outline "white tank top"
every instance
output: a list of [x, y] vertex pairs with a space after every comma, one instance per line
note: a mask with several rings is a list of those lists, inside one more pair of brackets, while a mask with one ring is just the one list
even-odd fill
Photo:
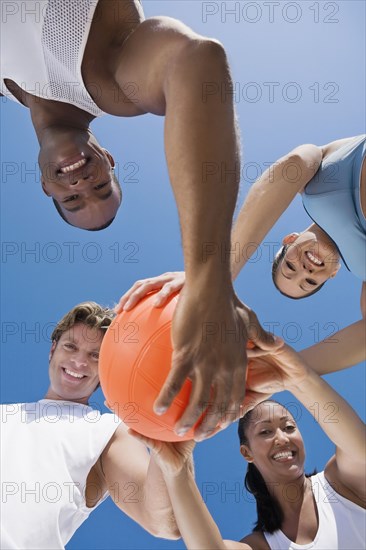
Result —
[[[87, 476], [121, 422], [112, 414], [102, 414], [88, 406], [72, 402], [43, 399], [34, 403], [0, 405], [1, 487], [0, 518], [0, 546], [1, 550], [24, 549], [42, 549], [46, 550], [62, 549], [78, 528], [95, 508], [87, 508], [85, 498], [85, 491]], [[100, 503], [107, 497], [108, 493], [100, 494]]]
[[[98, 117], [104, 113], [94, 102], [86, 89], [82, 79], [81, 68], [84, 52], [94, 13], [99, 0], [29, 0], [25, 1], [13, 0], [9, 2], [1, 2], [1, 36], [0, 93], [13, 100], [17, 101], [4, 84], [4, 79], [10, 79], [28, 93], [42, 98], [71, 104]], [[95, 89], [97, 96], [102, 92]]]
[[316, 475], [311, 477], [312, 489], [317, 507], [319, 520], [318, 531], [313, 542], [301, 545], [293, 542], [288, 539], [281, 530], [276, 531], [272, 534], [267, 533], [263, 533], [271, 549], [274, 550], [365, 550], [366, 546], [366, 510], [338, 494], [331, 487], [324, 476], [324, 472], [321, 472]]

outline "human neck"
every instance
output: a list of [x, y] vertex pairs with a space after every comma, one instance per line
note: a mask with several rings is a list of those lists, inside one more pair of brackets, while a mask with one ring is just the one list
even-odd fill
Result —
[[333, 240], [329, 237], [327, 233], [320, 228], [317, 224], [313, 223], [307, 228], [302, 232], [307, 232], [307, 231], [311, 232], [315, 234], [317, 238], [317, 240], [322, 242], [329, 247], [337, 248]]
[[310, 480], [303, 474], [299, 477], [285, 482], [265, 482], [270, 493], [278, 502], [283, 512], [285, 518], [295, 513], [300, 510], [303, 504], [304, 498], [311, 486]]
[[57, 401], [69, 401], [81, 404], [88, 405], [89, 399], [89, 397], [86, 397], [74, 399], [66, 399], [63, 397], [59, 395], [53, 390], [51, 386], [48, 389], [44, 399], [47, 399]]
[[87, 131], [91, 122], [95, 117], [84, 111], [72, 105], [65, 103], [42, 99], [31, 96], [26, 103], [30, 109], [32, 121], [39, 143], [42, 142], [43, 135], [46, 130], [52, 127], [68, 127], [78, 129], [81, 131]]

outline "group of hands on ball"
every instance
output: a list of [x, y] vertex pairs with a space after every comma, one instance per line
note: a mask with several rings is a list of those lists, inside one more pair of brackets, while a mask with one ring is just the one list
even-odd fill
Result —
[[[155, 412], [160, 415], [165, 412], [188, 376], [192, 383], [190, 401], [175, 428], [177, 435], [184, 435], [200, 418], [207, 407], [206, 413], [196, 427], [194, 440], [168, 443], [148, 438], [129, 429], [129, 433], [149, 447], [161, 469], [164, 476], [171, 477], [178, 476], [183, 469], [189, 468], [191, 454], [196, 442], [213, 435], [241, 417], [258, 403], [276, 393], [293, 388], [301, 384], [309, 375], [310, 369], [296, 352], [282, 340], [264, 331], [254, 313], [237, 299], [236, 314], [242, 329], [241, 338], [231, 338], [202, 341], [202, 328], [196, 321], [199, 304], [199, 298], [195, 305], [195, 313], [186, 324], [184, 317], [186, 312], [179, 309], [180, 297], [172, 326], [173, 354], [171, 371], [155, 403]], [[184, 272], [173, 272], [137, 282], [123, 295], [115, 309], [117, 313], [131, 309], [144, 297], [151, 292], [156, 291], [154, 307], [163, 307], [171, 296], [182, 289], [181, 296], [186, 290]], [[241, 361], [237, 360], [237, 350], [230, 349], [239, 345]], [[246, 348], [248, 340], [252, 343], [253, 347]], [[184, 330], [183, 334], [179, 335], [179, 329], [183, 326]], [[216, 309], [213, 303], [212, 315]], [[179, 322], [175, 326], [176, 316]], [[182, 340], [188, 344], [182, 346]]]

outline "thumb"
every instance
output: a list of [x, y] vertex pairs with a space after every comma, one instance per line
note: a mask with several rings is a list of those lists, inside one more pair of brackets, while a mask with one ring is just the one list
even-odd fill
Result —
[[257, 319], [251, 322], [249, 327], [248, 334], [249, 339], [254, 343], [256, 347], [260, 348], [260, 349], [273, 351], [278, 349], [284, 345], [284, 340], [281, 338], [269, 332], [265, 331]]

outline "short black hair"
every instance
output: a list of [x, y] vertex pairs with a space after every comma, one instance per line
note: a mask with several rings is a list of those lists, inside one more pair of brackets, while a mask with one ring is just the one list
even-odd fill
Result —
[[[73, 227], [77, 227], [70, 223], [65, 216], [58, 202], [53, 198], [53, 202], [57, 211], [61, 217], [65, 222]], [[87, 229], [84, 230], [88, 231], [99, 231], [104, 229], [111, 225], [115, 218], [115, 215], [113, 218], [108, 221], [104, 224], [98, 227]], [[122, 200], [122, 190], [118, 179], [115, 174], [113, 168], [112, 171], [112, 180], [116, 183], [120, 199], [120, 204]]]
[[272, 279], [275, 286], [278, 291], [283, 295], [291, 299], [296, 300], [306, 298], [318, 292], [324, 285], [326, 281], [320, 285], [310, 292], [302, 296], [294, 297], [287, 294], [282, 291], [278, 286], [276, 282], [276, 277], [279, 266], [284, 258], [287, 251], [289, 245], [283, 245], [277, 253], [274, 258], [272, 266]]

